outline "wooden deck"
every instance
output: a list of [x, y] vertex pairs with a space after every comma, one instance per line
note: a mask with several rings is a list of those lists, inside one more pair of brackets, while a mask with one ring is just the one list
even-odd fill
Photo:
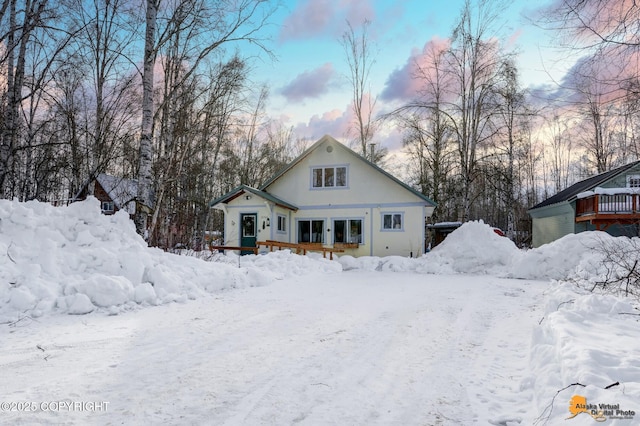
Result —
[[299, 244], [282, 242], [270, 240], [256, 242], [258, 247], [263, 246], [268, 247], [270, 252], [275, 248], [279, 250], [286, 248], [295, 249], [297, 254], [306, 255], [307, 251], [318, 251], [323, 253], [325, 259], [328, 252], [330, 260], [333, 260], [333, 253], [339, 253], [344, 252], [344, 249], [335, 247], [326, 247], [321, 244], [323, 243], [297, 243]]
[[617, 194], [613, 195], [599, 194], [595, 194], [588, 197], [576, 200], [576, 222], [589, 222], [594, 225], [600, 230], [605, 230], [610, 226], [614, 224], [633, 224], [640, 223], [640, 195], [636, 194]]
[[319, 243], [302, 243], [298, 244], [282, 242], [270, 240], [256, 242], [256, 247], [227, 246], [211, 245], [209, 249], [222, 252], [226, 250], [235, 251], [250, 251], [254, 254], [258, 254], [260, 246], [268, 247], [271, 253], [274, 249], [274, 248], [280, 250], [284, 248], [294, 249], [297, 254], [306, 255], [307, 251], [311, 251], [322, 252], [325, 259], [328, 252], [330, 260], [333, 260], [333, 253], [339, 253], [344, 252], [344, 249], [340, 247], [326, 247]]

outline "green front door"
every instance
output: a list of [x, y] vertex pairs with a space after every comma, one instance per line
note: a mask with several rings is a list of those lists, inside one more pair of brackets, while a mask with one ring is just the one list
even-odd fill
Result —
[[[257, 237], [257, 213], [244, 213], [240, 215], [241, 231], [241, 238], [240, 245], [243, 247], [256, 247]], [[253, 254], [253, 251], [243, 250], [240, 255], [249, 254]]]

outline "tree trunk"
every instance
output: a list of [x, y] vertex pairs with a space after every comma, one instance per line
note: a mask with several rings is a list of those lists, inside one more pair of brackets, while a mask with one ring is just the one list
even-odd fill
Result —
[[139, 154], [138, 186], [135, 221], [137, 232], [141, 235], [146, 236], [147, 224], [147, 216], [152, 209], [151, 205], [152, 179], [152, 158], [153, 154], [152, 139], [153, 109], [153, 100], [155, 53], [154, 44], [156, 21], [158, 5], [155, 0], [147, 0], [145, 46], [144, 56], [143, 85], [142, 119]]

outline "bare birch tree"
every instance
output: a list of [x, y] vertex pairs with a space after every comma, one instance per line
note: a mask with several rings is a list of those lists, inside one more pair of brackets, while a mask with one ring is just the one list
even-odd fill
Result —
[[6, 55], [3, 59], [3, 63], [6, 74], [6, 89], [4, 102], [5, 106], [3, 121], [3, 128], [0, 140], [0, 196], [5, 197], [15, 195], [15, 182], [7, 179], [16, 176], [11, 173], [15, 152], [18, 147], [19, 125], [20, 118], [19, 114], [23, 97], [23, 90], [25, 83], [25, 70], [29, 45], [33, 40], [33, 33], [35, 29], [46, 21], [44, 15], [47, 9], [48, 0], [27, 0], [20, 11], [17, 0], [5, 0], [2, 5], [2, 18], [8, 18], [8, 28], [3, 38], [6, 44]]
[[521, 133], [522, 128], [528, 128], [529, 119], [532, 114], [526, 109], [524, 92], [520, 86], [517, 67], [512, 57], [506, 57], [501, 65], [500, 72], [501, 76], [495, 92], [497, 108], [495, 124], [497, 131], [494, 140], [496, 141], [493, 145], [501, 173], [500, 179], [503, 183], [503, 192], [502, 197], [507, 213], [507, 224], [506, 228], [507, 236], [511, 239], [515, 239], [516, 221], [519, 217], [518, 205], [521, 183], [516, 168], [518, 162], [522, 160], [520, 153], [524, 137]]
[[160, 0], [147, 0], [146, 5], [144, 57], [143, 62], [142, 89], [142, 118], [140, 135], [138, 179], [136, 210], [135, 220], [137, 232], [143, 236], [147, 230], [147, 216], [151, 212], [152, 176], [152, 138], [153, 110], [154, 68], [156, 56], [155, 34], [158, 8]]
[[497, 19], [497, 12], [488, 1], [478, 1], [477, 10], [472, 10], [471, 3], [467, 0], [452, 34], [452, 46], [447, 56], [449, 69], [455, 82], [454, 93], [456, 99], [448, 108], [457, 141], [461, 179], [461, 221], [470, 220], [473, 194], [472, 186], [476, 177], [478, 162], [478, 148], [492, 136], [490, 121], [495, 111], [491, 98], [496, 85], [499, 68], [501, 52], [497, 40], [490, 38], [494, 35], [490, 32]]
[[370, 87], [370, 75], [371, 69], [375, 63], [374, 53], [372, 49], [370, 37], [368, 32], [370, 25], [370, 21], [364, 21], [359, 33], [353, 27], [350, 22], [347, 22], [348, 29], [343, 34], [341, 39], [350, 73], [348, 77], [351, 87], [351, 97], [354, 122], [350, 132], [355, 133], [355, 144], [359, 146], [360, 154], [371, 161], [376, 162], [374, 145], [369, 152], [369, 146], [372, 142], [376, 130], [373, 115], [376, 103], [376, 98], [372, 97]]
[[404, 131], [403, 145], [410, 158], [410, 172], [415, 185], [419, 187], [422, 193], [428, 196], [439, 205], [433, 216], [435, 220], [448, 220], [453, 218], [455, 208], [449, 205], [449, 200], [454, 198], [449, 190], [453, 177], [453, 149], [454, 135], [450, 117], [444, 112], [447, 87], [451, 82], [445, 66], [446, 48], [430, 42], [423, 55], [414, 61], [415, 71], [411, 77], [419, 82], [420, 88], [416, 94], [416, 99], [388, 115], [395, 120]]
[[[153, 186], [152, 165], [154, 160], [153, 151], [153, 119], [154, 115], [153, 92], [153, 70], [157, 54], [163, 47], [171, 58], [170, 64], [176, 66], [170, 84], [166, 87], [161, 101], [169, 106], [162, 115], [169, 125], [174, 118], [173, 106], [176, 94], [183, 90], [185, 84], [191, 84], [204, 61], [214, 55], [224, 56], [226, 45], [249, 42], [260, 47], [267, 54], [271, 54], [258, 35], [273, 12], [273, 8], [267, 0], [249, 0], [241, 2], [225, 0], [212, 4], [202, 0], [191, 0], [179, 3], [173, 8], [168, 7], [162, 10], [166, 23], [161, 29], [156, 30], [157, 17], [159, 12], [160, 0], [148, 0], [146, 15], [145, 57], [143, 76], [143, 100], [142, 105], [143, 115], [140, 144], [140, 164], [138, 174], [138, 200], [139, 210], [136, 216], [136, 225], [139, 233], [144, 233], [147, 228], [146, 217], [153, 209], [162, 208], [162, 204], [157, 203], [152, 206], [151, 197]], [[172, 133], [168, 131], [165, 136], [171, 137]], [[170, 139], [163, 141], [171, 146]]]

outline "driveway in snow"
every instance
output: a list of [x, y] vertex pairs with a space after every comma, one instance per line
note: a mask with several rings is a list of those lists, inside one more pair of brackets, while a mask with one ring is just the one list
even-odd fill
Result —
[[26, 319], [0, 329], [1, 402], [108, 402], [106, 410], [83, 411], [63, 409], [31, 412], [0, 411], [1, 424], [195, 424], [240, 425], [336, 424], [351, 425], [434, 425], [503, 424], [520, 419], [530, 409], [531, 391], [527, 384], [531, 329], [541, 319], [540, 299], [549, 283], [488, 277], [427, 275], [405, 273], [352, 271], [287, 279], [268, 286], [231, 291], [185, 303], [153, 307], [119, 315], [51, 316], [32, 321]]

